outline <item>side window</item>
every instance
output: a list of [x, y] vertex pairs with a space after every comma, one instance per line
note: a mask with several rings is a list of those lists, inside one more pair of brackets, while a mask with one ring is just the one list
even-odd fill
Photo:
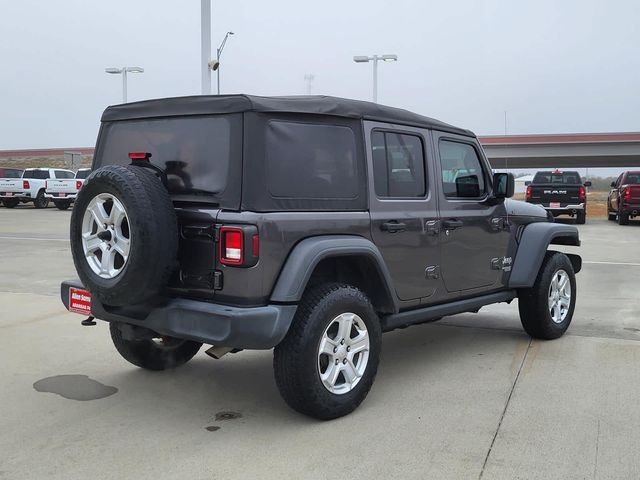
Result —
[[439, 141], [439, 150], [442, 173], [443, 192], [446, 197], [461, 198], [477, 198], [483, 196], [486, 192], [485, 178], [481, 163], [475, 148], [469, 144], [446, 140]]
[[266, 136], [267, 187], [273, 197], [289, 198], [326, 199], [336, 198], [345, 199], [358, 197], [359, 185], [357, 168], [355, 135], [351, 128], [344, 126], [287, 122], [283, 121], [272, 121], [268, 124]]
[[375, 192], [378, 197], [412, 198], [423, 197], [426, 193], [424, 150], [421, 138], [417, 135], [413, 135], [374, 130], [371, 137]]

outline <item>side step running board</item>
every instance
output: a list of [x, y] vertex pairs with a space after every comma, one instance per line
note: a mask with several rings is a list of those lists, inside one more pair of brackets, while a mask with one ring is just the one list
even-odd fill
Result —
[[415, 324], [424, 323], [437, 320], [443, 317], [461, 313], [478, 311], [481, 307], [496, 303], [505, 302], [509, 302], [517, 296], [515, 289], [501, 292], [486, 295], [452, 302], [439, 305], [435, 305], [390, 315], [383, 318], [381, 322], [383, 332], [385, 332]]

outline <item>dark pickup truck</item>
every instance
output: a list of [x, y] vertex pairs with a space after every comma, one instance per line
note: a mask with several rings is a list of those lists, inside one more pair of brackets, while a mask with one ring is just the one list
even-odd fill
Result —
[[584, 224], [586, 220], [586, 205], [587, 201], [586, 188], [591, 186], [591, 182], [582, 182], [580, 175], [577, 171], [565, 171], [556, 170], [552, 171], [541, 171], [536, 173], [531, 183], [527, 185], [526, 196], [526, 201], [543, 207], [555, 217], [562, 215], [568, 215], [576, 218], [576, 224]]
[[634, 218], [640, 214], [640, 171], [628, 171], [622, 173], [615, 182], [612, 182], [610, 192], [608, 198], [608, 216], [609, 220], [617, 220], [620, 225], [627, 225], [630, 218]]

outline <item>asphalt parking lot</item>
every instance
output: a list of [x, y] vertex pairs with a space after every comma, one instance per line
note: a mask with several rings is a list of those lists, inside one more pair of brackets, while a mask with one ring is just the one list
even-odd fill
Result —
[[[520, 327], [516, 304], [489, 306], [477, 314], [466, 314], [385, 334], [379, 374], [369, 397], [352, 415], [330, 422], [317, 422], [290, 411], [278, 395], [271, 369], [272, 352], [243, 352], [215, 361], [201, 352], [190, 363], [172, 372], [147, 372], [125, 362], [113, 348], [105, 322], [93, 327], [80, 327], [80, 316], [66, 312], [58, 297], [59, 281], [75, 276], [67, 239], [70, 212], [24, 208], [0, 209], [0, 415], [0, 479], [172, 478], [209, 479], [281, 478], [526, 479], [639, 478], [640, 393], [640, 222], [623, 228], [605, 220], [590, 220], [580, 228], [583, 246], [578, 249], [586, 263], [578, 277], [578, 300], [573, 322], [565, 337], [551, 342], [531, 341]], [[62, 389], [68, 398], [49, 391]]]

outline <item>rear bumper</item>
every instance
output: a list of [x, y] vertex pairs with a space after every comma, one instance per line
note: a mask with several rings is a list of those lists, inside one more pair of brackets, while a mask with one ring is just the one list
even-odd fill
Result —
[[23, 192], [0, 192], [0, 199], [11, 199], [16, 198], [18, 199], [24, 196]]
[[631, 203], [627, 204], [623, 203], [620, 209], [623, 213], [628, 214], [635, 216], [640, 215], [640, 203]]
[[[258, 307], [241, 308], [188, 299], [178, 298], [169, 299], [160, 306], [104, 307], [97, 299], [92, 298], [91, 306], [93, 317], [110, 322], [119, 322], [147, 328], [164, 335], [196, 341], [217, 346], [250, 349], [269, 349], [277, 345], [285, 336], [293, 319], [297, 305], [270, 305]], [[67, 310], [69, 306], [69, 287], [84, 288], [79, 280], [69, 280], [61, 283], [61, 299]]]
[[65, 193], [65, 196], [59, 196], [58, 193], [47, 193], [49, 192], [45, 193], [45, 197], [54, 200], [75, 200], [77, 193], [71, 193], [73, 194]]
[[536, 204], [542, 207], [546, 210], [551, 212], [555, 215], [570, 214], [585, 210], [585, 206], [584, 202], [579, 204], [574, 204], [551, 208], [548, 204]]

